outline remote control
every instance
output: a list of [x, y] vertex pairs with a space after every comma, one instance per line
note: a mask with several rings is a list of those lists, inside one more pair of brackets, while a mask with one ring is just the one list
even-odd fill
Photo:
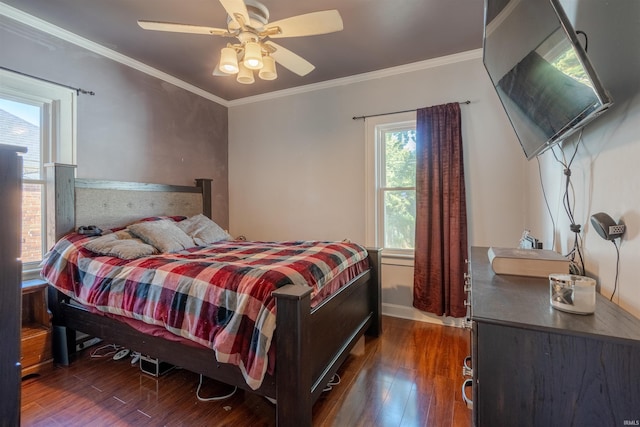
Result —
[[113, 356], [113, 360], [120, 360], [127, 356], [130, 352], [131, 351], [127, 349], [123, 349], [119, 351]]

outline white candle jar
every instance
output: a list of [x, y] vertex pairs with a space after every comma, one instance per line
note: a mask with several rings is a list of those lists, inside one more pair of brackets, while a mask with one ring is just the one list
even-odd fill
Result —
[[552, 307], [556, 309], [572, 313], [581, 314], [589, 314], [594, 313], [596, 300], [596, 281], [592, 278], [577, 275], [567, 274], [549, 274], [550, 288], [550, 302]]

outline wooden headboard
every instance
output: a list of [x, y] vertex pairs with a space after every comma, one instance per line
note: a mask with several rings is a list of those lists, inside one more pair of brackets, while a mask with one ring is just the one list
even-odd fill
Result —
[[190, 216], [202, 213], [211, 219], [211, 179], [195, 179], [196, 186], [182, 186], [129, 182], [81, 179], [75, 179], [75, 165], [47, 164], [45, 168], [47, 203], [47, 246], [51, 248], [57, 240], [82, 225], [96, 225], [102, 228], [110, 228], [127, 225], [143, 217], [158, 216], [173, 216], [177, 215]]

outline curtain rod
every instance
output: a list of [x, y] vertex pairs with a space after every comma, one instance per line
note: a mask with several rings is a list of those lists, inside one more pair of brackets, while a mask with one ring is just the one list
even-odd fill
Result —
[[[407, 110], [399, 111], [383, 113], [369, 115], [357, 116], [352, 117], [353, 120], [365, 119], [371, 117], [375, 117], [387, 115], [403, 113], [408, 112], [417, 111], [417, 109], [411, 109]], [[458, 103], [461, 104], [467, 104], [467, 105], [471, 103], [471, 101], [467, 100], [466, 101], [462, 101]]]
[[0, 66], [0, 69], [18, 74], [27, 77], [33, 78], [38, 80], [56, 85], [70, 89], [76, 91], [76, 95], [84, 94], [91, 95], [91, 96], [95, 95], [95, 92], [82, 89], [63, 84], [32, 75], [15, 70]]

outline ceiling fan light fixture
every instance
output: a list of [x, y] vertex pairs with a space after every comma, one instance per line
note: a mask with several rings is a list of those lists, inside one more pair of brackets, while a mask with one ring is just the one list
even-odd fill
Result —
[[244, 54], [244, 66], [251, 70], [257, 70], [263, 67], [263, 61], [261, 49], [259, 43], [255, 42], [247, 42], [244, 46], [245, 53]]
[[262, 58], [263, 62], [263, 66], [259, 72], [259, 77], [264, 80], [273, 80], [277, 78], [277, 73], [275, 64], [275, 60], [270, 56], [267, 55]]
[[254, 83], [255, 79], [254, 78], [253, 72], [252, 70], [247, 68], [241, 63], [240, 65], [239, 63], [239, 70], [237, 76], [237, 82], [243, 84], [250, 84]]
[[273, 80], [277, 78], [275, 63], [300, 76], [305, 76], [316, 68], [312, 64], [295, 53], [269, 40], [271, 38], [298, 37], [325, 34], [341, 31], [344, 27], [342, 19], [337, 9], [307, 13], [282, 19], [269, 23], [269, 9], [258, 0], [219, 0], [227, 14], [227, 29], [171, 22], [138, 20], [139, 26], [146, 30], [234, 37], [238, 41], [233, 44], [229, 43], [221, 50], [220, 60], [212, 72], [213, 76], [223, 76], [236, 75], [237, 81], [244, 84], [250, 84], [255, 82], [253, 70], [257, 70], [260, 78], [264, 80]]
[[220, 66], [219, 67], [221, 71], [227, 74], [233, 74], [238, 73], [239, 69], [237, 58], [237, 55], [235, 49], [228, 47], [226, 47], [221, 50]]

